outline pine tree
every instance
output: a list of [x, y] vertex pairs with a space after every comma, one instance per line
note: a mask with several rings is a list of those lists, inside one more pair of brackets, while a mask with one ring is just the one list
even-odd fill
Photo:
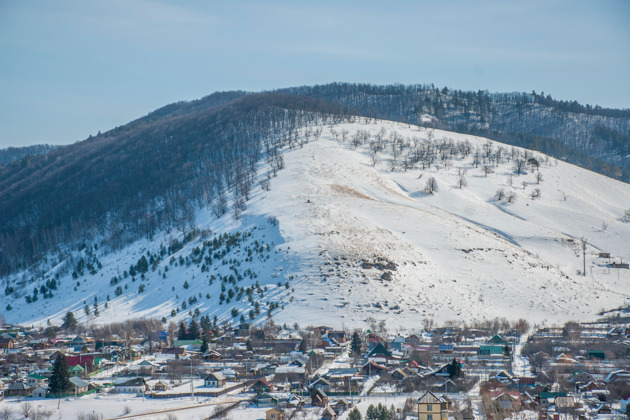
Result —
[[77, 321], [73, 313], [74, 312], [68, 311], [64, 317], [63, 316], [63, 321], [62, 328], [70, 330], [73, 330], [77, 325]]
[[206, 339], [203, 339], [200, 349], [200, 351], [203, 355], [204, 354], [208, 351], [209, 347], [207, 342]]
[[197, 340], [200, 336], [199, 325], [195, 319], [193, 318], [190, 323], [189, 325], [188, 332], [188, 339], [193, 340]]
[[182, 320], [179, 325], [179, 331], [178, 329], [177, 339], [180, 340], [186, 340], [187, 338], [187, 333], [186, 326]]
[[362, 353], [362, 347], [363, 347], [361, 338], [358, 332], [359, 331], [355, 331], [352, 336], [351, 341], [351, 351], [352, 355], [356, 357], [360, 357]]
[[447, 370], [449, 374], [450, 378], [458, 378], [461, 374], [461, 363], [454, 358], [453, 358], [452, 362], [448, 365]]
[[357, 407], [354, 407], [350, 412], [348, 416], [348, 420], [362, 420], [362, 416], [360, 411], [359, 411]]
[[53, 372], [49, 380], [49, 391], [54, 395], [58, 395], [68, 393], [72, 390], [72, 384], [69, 379], [70, 375], [68, 368], [67, 362], [65, 356], [59, 355], [55, 360], [53, 367]]

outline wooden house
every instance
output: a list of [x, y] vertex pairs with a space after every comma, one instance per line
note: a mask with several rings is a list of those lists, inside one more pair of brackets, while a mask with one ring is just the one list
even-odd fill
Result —
[[273, 384], [264, 379], [260, 378], [261, 379], [258, 379], [252, 384], [251, 389], [256, 392], [259, 393], [268, 392], [272, 392], [274, 388]]
[[326, 407], [328, 404], [328, 397], [325, 392], [319, 389], [316, 389], [311, 395], [311, 403], [313, 406]]
[[418, 412], [418, 420], [448, 420], [448, 403], [441, 398], [429, 391], [427, 391], [417, 400]]
[[337, 414], [330, 406], [326, 406], [323, 411], [321, 415], [321, 419], [324, 420], [334, 420], [337, 418]]
[[221, 388], [225, 386], [226, 380], [225, 376], [222, 373], [218, 372], [214, 372], [207, 375], [204, 379], [204, 386], [209, 387], [217, 388]]
[[283, 410], [279, 408], [275, 407], [273, 407], [266, 411], [265, 415], [265, 419], [268, 420], [283, 420], [285, 419], [285, 415]]

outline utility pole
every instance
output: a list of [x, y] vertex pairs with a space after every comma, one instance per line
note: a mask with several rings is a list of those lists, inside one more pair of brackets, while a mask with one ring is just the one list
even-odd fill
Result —
[[191, 396], [193, 400], [194, 398], [194, 392], [193, 369], [193, 362], [191, 357]]
[[585, 273], [585, 254], [587, 239], [584, 237], [581, 238], [582, 243], [583, 259], [583, 276], [587, 275]]

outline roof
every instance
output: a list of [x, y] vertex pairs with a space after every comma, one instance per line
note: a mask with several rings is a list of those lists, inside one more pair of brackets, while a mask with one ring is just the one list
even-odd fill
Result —
[[116, 380], [115, 386], [145, 386], [146, 384], [144, 378], [130, 378], [132, 379], [121, 380], [120, 382]]
[[427, 391], [418, 399], [417, 403], [422, 404], [438, 404], [444, 402], [442, 399], [436, 396], [431, 392]]
[[88, 382], [76, 376], [74, 377], [69, 378], [69, 381], [73, 383], [76, 387], [80, 388], [84, 387], [88, 387]]
[[379, 342], [375, 346], [368, 354], [368, 357], [372, 357], [378, 355], [382, 355], [387, 357], [391, 357], [392, 355], [390, 351], [386, 349], [386, 348], [383, 344]]
[[575, 402], [573, 397], [567, 396], [557, 396], [554, 400], [556, 407], [561, 408], [571, 408], [575, 406]]
[[23, 390], [30, 389], [27, 384], [22, 381], [17, 381], [13, 383], [7, 388], [10, 390]]
[[205, 377], [205, 380], [212, 379], [219, 381], [225, 381], [226, 379], [226, 377], [220, 372], [215, 372], [211, 373]]

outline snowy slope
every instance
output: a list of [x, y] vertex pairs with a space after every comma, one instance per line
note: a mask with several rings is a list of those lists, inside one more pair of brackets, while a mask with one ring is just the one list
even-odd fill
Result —
[[[27, 304], [22, 291], [11, 301], [12, 310], [3, 312], [8, 321], [28, 323], [58, 322], [69, 308], [85, 322], [103, 322], [141, 316], [171, 317], [172, 309], [179, 309], [172, 320], [186, 319], [192, 311], [236, 322], [259, 302], [259, 310], [251, 314], [256, 323], [265, 321], [269, 307], [276, 322], [352, 326], [366, 323], [368, 319], [385, 320], [391, 328], [415, 328], [426, 318], [469, 321], [497, 316], [550, 323], [589, 318], [602, 309], [620, 306], [630, 295], [630, 270], [610, 270], [598, 253], [609, 252], [618, 259], [630, 260], [630, 224], [620, 220], [630, 205], [630, 186], [533, 152], [544, 178], [537, 184], [536, 170], [526, 166], [524, 175], [515, 175], [513, 160], [507, 161], [512, 147], [504, 146], [504, 159], [486, 175], [480, 164], [475, 167], [473, 153], [436, 161], [425, 170], [420, 163], [404, 171], [403, 156], [416, 144], [469, 141], [472, 149], [497, 148], [502, 145], [477, 137], [383, 121], [324, 126], [320, 138], [284, 152], [285, 168], [272, 180], [269, 192], [257, 187], [240, 220], [228, 215], [216, 220], [208, 209], [199, 210], [197, 228], [206, 231], [175, 252], [163, 252], [142, 278], [122, 275], [143, 255], [158, 255], [160, 248], [183, 236], [171, 231], [136, 243], [119, 252], [98, 257], [102, 267], [94, 276], [86, 273], [73, 280], [69, 271], [60, 276], [60, 285], [52, 297]], [[224, 232], [240, 237], [236, 246], [202, 246]], [[377, 153], [375, 166], [369, 146], [381, 133], [383, 149]], [[366, 143], [354, 145], [350, 139], [361, 130], [370, 134]], [[517, 197], [512, 203], [494, 198], [499, 188]], [[586, 238], [586, 276], [582, 276], [581, 237]], [[432, 194], [425, 192], [426, 181], [433, 176], [440, 190]], [[225, 297], [232, 288], [235, 296], [219, 305], [223, 284]], [[39, 278], [31, 285], [26, 278], [28, 294], [44, 282]], [[397, 150], [390, 139], [407, 150], [393, 160]], [[100, 316], [94, 317], [94, 296], [98, 299]], [[261, 163], [260, 173], [263, 180], [268, 169]], [[119, 297], [114, 292], [118, 286], [124, 287]], [[458, 187], [462, 175], [468, 185]], [[530, 198], [537, 188], [541, 197]], [[90, 316], [82, 310], [89, 304]]]

